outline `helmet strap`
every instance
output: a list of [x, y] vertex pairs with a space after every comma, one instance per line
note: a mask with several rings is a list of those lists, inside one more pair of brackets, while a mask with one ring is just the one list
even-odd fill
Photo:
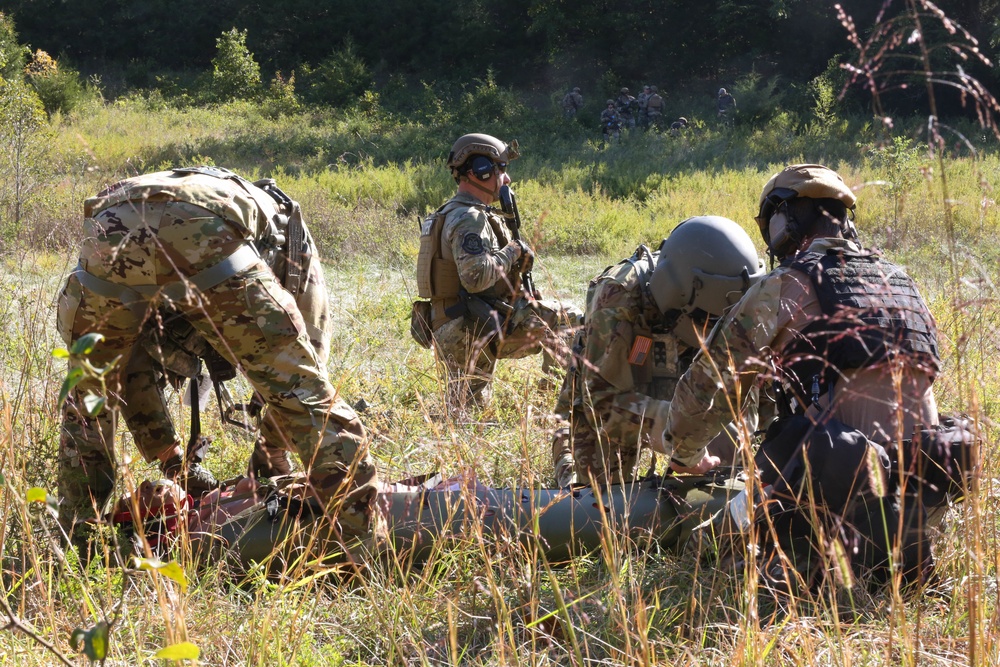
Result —
[[464, 173], [459, 176], [460, 181], [464, 181], [473, 187], [479, 190], [485, 194], [489, 195], [491, 202], [495, 200], [497, 194], [492, 190], [488, 189], [481, 184], [478, 179], [470, 178]]

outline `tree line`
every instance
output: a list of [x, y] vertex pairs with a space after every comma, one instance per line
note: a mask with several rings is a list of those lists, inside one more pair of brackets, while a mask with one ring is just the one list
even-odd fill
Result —
[[[666, 88], [710, 80], [733, 80], [748, 72], [795, 82], [809, 82], [826, 70], [831, 59], [849, 57], [851, 49], [833, 0], [514, 0], [500, 3], [483, 0], [384, 0], [378, 4], [345, 0], [214, 0], [0, 0], [0, 11], [12, 16], [23, 41], [69, 61], [83, 72], [123, 71], [126, 86], [150, 86], [157, 71], [204, 71], [216, 55], [216, 38], [233, 27], [246, 32], [246, 43], [266, 74], [314, 68], [348, 48], [384, 84], [419, 81], [460, 81], [490, 73], [499, 83], [525, 90], [549, 91], [599, 81], [605, 93], [616, 86], [652, 82]], [[921, 0], [840, 0], [840, 4], [864, 36], [881, 11], [883, 20], [913, 8], [930, 13], [937, 6], [978, 40], [978, 47], [995, 62], [992, 67], [980, 66], [975, 74], [989, 86], [1000, 81], [995, 55], [1000, 51], [1000, 0], [940, 0], [933, 6]]]

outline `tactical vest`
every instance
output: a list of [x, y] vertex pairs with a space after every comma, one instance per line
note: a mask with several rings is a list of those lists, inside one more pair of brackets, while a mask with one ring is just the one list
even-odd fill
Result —
[[782, 352], [782, 370], [794, 393], [802, 399], [828, 392], [841, 373], [846, 370], [872, 367], [902, 355], [936, 374], [940, 367], [936, 327], [934, 320], [911, 278], [898, 267], [870, 251], [858, 253], [830, 249], [827, 253], [807, 252], [788, 260], [782, 264], [809, 276], [825, 316], [806, 326]]
[[649, 112], [662, 113], [663, 105], [663, 100], [661, 96], [654, 93], [649, 98], [647, 101], [647, 111]]
[[[417, 282], [418, 296], [424, 299], [428, 299], [432, 302], [431, 328], [435, 330], [452, 319], [444, 313], [446, 309], [458, 303], [458, 296], [461, 285], [457, 266], [450, 244], [444, 242], [442, 236], [447, 215], [454, 209], [461, 206], [474, 206], [466, 202], [457, 202], [449, 201], [424, 219], [420, 228], [421, 233], [417, 264]], [[491, 214], [486, 216], [500, 247], [504, 247], [509, 241], [506, 231]]]
[[[661, 315], [650, 291], [649, 280], [657, 261], [658, 251], [652, 252], [643, 244], [636, 251], [633, 256], [616, 265], [609, 267], [590, 282], [586, 299], [586, 313], [592, 312], [593, 299], [598, 285], [604, 281], [614, 281], [626, 284], [627, 274], [634, 270], [635, 282], [633, 289], [638, 290], [639, 302], [639, 316], [633, 326], [633, 339], [630, 346], [629, 362], [635, 391], [660, 400], [669, 400], [673, 395], [677, 382], [692, 361], [695, 351], [687, 349], [672, 332], [676, 319]], [[585, 347], [584, 333], [580, 333], [577, 343], [581, 352]], [[579, 397], [584, 392], [576, 392]]]

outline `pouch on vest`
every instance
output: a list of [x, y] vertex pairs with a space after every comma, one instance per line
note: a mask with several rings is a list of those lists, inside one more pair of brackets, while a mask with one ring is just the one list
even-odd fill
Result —
[[442, 245], [442, 232], [446, 215], [443, 209], [439, 209], [423, 220], [420, 227], [420, 243], [416, 270], [418, 296], [424, 299], [447, 299], [454, 298], [460, 287], [460, 282], [457, 266], [454, 262], [445, 260]]
[[426, 349], [430, 349], [432, 345], [432, 338], [433, 334], [431, 326], [432, 310], [432, 306], [430, 301], [417, 300], [413, 302], [411, 312], [410, 330], [411, 336], [417, 343]]
[[642, 392], [658, 399], [668, 400], [672, 397], [680, 372], [677, 339], [672, 333], [661, 334], [642, 331], [637, 333], [629, 354], [629, 360], [635, 386], [647, 388]]
[[491, 303], [480, 297], [470, 294], [462, 288], [458, 293], [459, 302], [445, 310], [447, 316], [453, 319], [460, 317], [464, 318], [463, 326], [466, 331], [478, 338], [492, 339], [503, 332], [504, 322], [508, 320], [513, 308], [507, 304], [500, 302]]
[[980, 443], [968, 420], [947, 418], [937, 426], [918, 430], [911, 439], [902, 441], [900, 448], [895, 442], [886, 447], [892, 458], [892, 470], [889, 480], [890, 490], [919, 498], [924, 507], [931, 509], [942, 507], [963, 495], [968, 488], [969, 479], [979, 459], [978, 452]]
[[845, 555], [854, 574], [859, 576], [875, 562], [884, 567], [880, 554], [892, 552], [884, 537], [895, 539], [899, 514], [889, 512], [886, 483], [890, 460], [883, 447], [868, 440], [862, 432], [832, 418], [818, 425], [804, 415], [796, 415], [773, 422], [755, 458], [762, 486], [772, 486], [768, 502], [757, 507], [758, 539], [766, 561], [777, 548], [787, 557], [808, 587], [817, 584], [827, 572], [851, 576], [836, 567], [844, 561], [830, 559], [839, 542], [840, 553]]

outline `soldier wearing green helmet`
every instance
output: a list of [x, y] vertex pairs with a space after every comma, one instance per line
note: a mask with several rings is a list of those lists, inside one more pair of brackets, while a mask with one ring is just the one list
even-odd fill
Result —
[[766, 272], [750, 238], [736, 222], [717, 216], [699, 216], [682, 221], [654, 252], [642, 245], [633, 256], [604, 271], [589, 283], [583, 329], [574, 346], [574, 361], [564, 382], [555, 411], [564, 423], [553, 439], [553, 459], [558, 487], [579, 483], [612, 483], [630, 480], [643, 449], [687, 459], [717, 434], [707, 435], [705, 443], [672, 453], [661, 438], [674, 386], [710, 331], [713, 321]]

